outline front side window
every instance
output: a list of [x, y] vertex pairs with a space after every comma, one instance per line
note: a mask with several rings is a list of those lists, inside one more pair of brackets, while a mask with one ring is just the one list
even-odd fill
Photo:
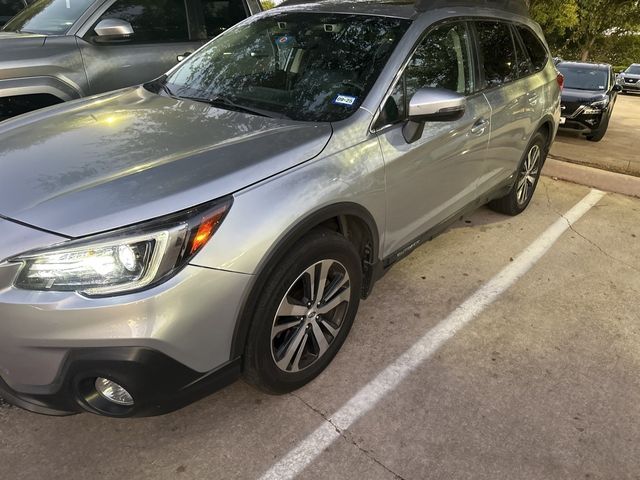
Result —
[[548, 61], [548, 53], [546, 48], [541, 41], [528, 27], [518, 26], [517, 30], [532, 62], [534, 69], [536, 72], [544, 69]]
[[499, 22], [477, 22], [476, 27], [478, 34], [486, 85], [489, 89], [513, 81], [518, 78], [518, 72], [514, 41], [508, 24]]
[[236, 0], [201, 0], [203, 12], [204, 24], [206, 31], [206, 36], [210, 39], [215, 37], [234, 25], [245, 19], [247, 15], [243, 2]]
[[129, 22], [133, 28], [134, 34], [132, 38], [128, 43], [164, 43], [189, 41], [189, 35], [186, 9], [184, 0], [118, 0], [102, 15], [96, 24], [105, 19], [117, 19]]
[[597, 91], [604, 91], [608, 89], [609, 73], [607, 70], [599, 69], [593, 69], [588, 67], [567, 65], [560, 64], [557, 68], [564, 77], [564, 88], [571, 89]]
[[471, 71], [471, 55], [469, 35], [466, 24], [462, 23], [442, 25], [431, 31], [419, 45], [407, 66], [403, 77], [393, 90], [391, 95], [384, 105], [376, 124], [378, 128], [405, 120], [407, 116], [408, 103], [415, 93], [421, 88], [441, 88], [467, 95], [473, 92], [473, 81]]
[[50, 35], [63, 35], [67, 33], [73, 25], [95, 0], [39, 0], [22, 11], [3, 27], [3, 31], [31, 33]]
[[406, 70], [407, 95], [410, 99], [420, 88], [442, 88], [466, 95], [471, 93], [472, 85], [469, 40], [467, 29], [465, 24], [456, 23], [443, 25], [432, 30], [422, 42], [415, 52]]
[[196, 55], [190, 58], [166, 79], [166, 88], [172, 95], [207, 101], [224, 99], [229, 103], [301, 121], [338, 121], [348, 117], [359, 108], [386, 64], [388, 59], [410, 24], [407, 20], [364, 15], [307, 13], [279, 13], [260, 17], [232, 29], [215, 39]]

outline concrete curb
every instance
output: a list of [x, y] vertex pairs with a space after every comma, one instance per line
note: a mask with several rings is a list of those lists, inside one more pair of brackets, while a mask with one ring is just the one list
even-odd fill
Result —
[[633, 176], [611, 172], [594, 168], [556, 160], [549, 158], [546, 162], [542, 174], [546, 176], [587, 186], [601, 190], [640, 198], [640, 178]]

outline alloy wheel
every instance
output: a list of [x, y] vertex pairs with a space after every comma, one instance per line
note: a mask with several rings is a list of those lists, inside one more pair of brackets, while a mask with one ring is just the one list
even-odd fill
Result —
[[351, 295], [351, 284], [347, 269], [337, 260], [323, 260], [316, 263], [303, 272], [291, 285], [281, 302], [274, 319], [271, 331], [271, 351], [273, 359], [280, 370], [290, 373], [300, 372], [312, 366], [325, 354], [340, 332], [349, 307]]
[[534, 189], [540, 170], [540, 166], [542, 155], [541, 149], [539, 145], [533, 145], [528, 153], [519, 176], [517, 186], [517, 200], [519, 205], [523, 205], [527, 203], [533, 194]]

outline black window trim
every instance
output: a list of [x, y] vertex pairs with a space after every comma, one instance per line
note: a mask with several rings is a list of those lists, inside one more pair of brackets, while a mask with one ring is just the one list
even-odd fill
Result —
[[382, 133], [407, 121], [409, 101], [406, 97], [406, 84], [405, 87], [405, 118], [399, 121], [376, 128], [376, 124], [389, 98], [400, 81], [404, 79], [404, 75], [409, 64], [417, 50], [425, 39], [429, 35], [436, 29], [447, 24], [464, 24], [470, 39], [470, 61], [472, 64], [470, 70], [472, 78], [472, 92], [464, 97], [470, 99], [482, 92], [478, 88], [478, 80], [477, 55], [474, 38], [470, 23], [473, 18], [465, 17], [458, 17], [454, 18], [449, 18], [432, 24], [426, 29], [416, 42], [409, 53], [384, 96], [381, 102], [375, 110], [375, 114], [369, 128], [369, 133], [375, 135]]

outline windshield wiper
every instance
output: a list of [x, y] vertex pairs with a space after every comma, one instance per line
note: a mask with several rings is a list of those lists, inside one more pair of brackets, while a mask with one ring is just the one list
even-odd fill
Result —
[[241, 112], [247, 113], [264, 117], [272, 118], [275, 116], [265, 111], [239, 105], [227, 98], [222, 96], [218, 96], [211, 98], [192, 97], [182, 96], [178, 96], [178, 98], [182, 98], [194, 101], [208, 104], [215, 107], [220, 107]]

